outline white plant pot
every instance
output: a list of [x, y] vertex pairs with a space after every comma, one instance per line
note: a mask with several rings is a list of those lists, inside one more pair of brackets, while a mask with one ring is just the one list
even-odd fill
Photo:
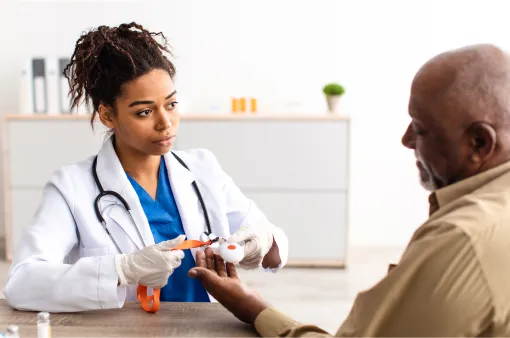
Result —
[[328, 111], [331, 113], [339, 113], [340, 109], [340, 103], [341, 95], [335, 95], [331, 96], [327, 95], [326, 98], [328, 107]]

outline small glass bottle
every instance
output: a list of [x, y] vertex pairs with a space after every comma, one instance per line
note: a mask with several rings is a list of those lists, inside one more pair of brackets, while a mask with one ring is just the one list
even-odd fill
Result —
[[50, 313], [46, 312], [39, 312], [37, 316], [37, 338], [51, 338]]
[[20, 338], [19, 331], [19, 327], [16, 325], [9, 325], [7, 328], [6, 335], [4, 336], [11, 338]]

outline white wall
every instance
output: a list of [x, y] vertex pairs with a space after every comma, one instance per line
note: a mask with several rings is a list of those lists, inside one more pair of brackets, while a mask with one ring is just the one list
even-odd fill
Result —
[[0, 113], [15, 113], [18, 107], [17, 82], [22, 58], [29, 55], [59, 54], [70, 55], [81, 32], [90, 27], [103, 24], [112, 25], [135, 20], [152, 30], [163, 31], [168, 37], [176, 55], [178, 89], [189, 102], [188, 111], [199, 113], [228, 110], [230, 96], [238, 94], [256, 95], [265, 111], [280, 113], [293, 112], [322, 113], [327, 109], [320, 89], [326, 81], [339, 81], [347, 87], [342, 109], [352, 117], [352, 140], [350, 234], [351, 245], [405, 245], [414, 230], [427, 216], [427, 194], [419, 186], [412, 152], [402, 147], [399, 140], [408, 122], [407, 103], [410, 82], [416, 69], [430, 57], [444, 50], [472, 43], [491, 42], [510, 48], [510, 27], [509, 12], [505, 1], [414, 1], [266, 0], [96, 1], [0, 0]]

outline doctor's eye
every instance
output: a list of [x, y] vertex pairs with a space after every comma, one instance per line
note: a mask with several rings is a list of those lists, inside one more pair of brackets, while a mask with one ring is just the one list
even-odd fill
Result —
[[177, 101], [174, 101], [172, 102], [167, 105], [167, 109], [171, 110], [175, 108], [176, 107], [178, 103]]
[[137, 113], [138, 116], [142, 116], [143, 117], [148, 116], [151, 112], [151, 111], [147, 109], [148, 110], [144, 110]]

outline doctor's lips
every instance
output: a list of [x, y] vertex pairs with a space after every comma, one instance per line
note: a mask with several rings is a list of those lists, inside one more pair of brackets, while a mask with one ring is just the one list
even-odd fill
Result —
[[153, 141], [154, 144], [165, 147], [171, 145], [176, 135], [174, 134], [162, 138], [156, 141]]

